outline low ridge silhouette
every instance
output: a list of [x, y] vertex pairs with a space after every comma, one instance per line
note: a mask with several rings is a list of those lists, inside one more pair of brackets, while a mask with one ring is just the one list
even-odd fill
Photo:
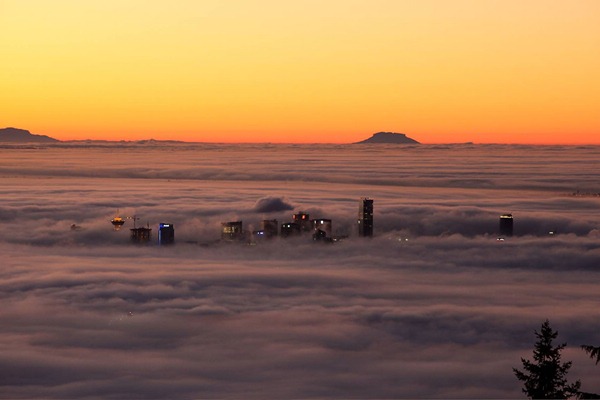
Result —
[[53, 143], [60, 141], [45, 135], [38, 135], [32, 134], [27, 130], [9, 127], [7, 128], [0, 129], [0, 142], [7, 143]]
[[379, 132], [374, 134], [369, 138], [354, 144], [368, 144], [372, 143], [395, 144], [419, 144], [419, 142], [401, 133], [387, 132]]

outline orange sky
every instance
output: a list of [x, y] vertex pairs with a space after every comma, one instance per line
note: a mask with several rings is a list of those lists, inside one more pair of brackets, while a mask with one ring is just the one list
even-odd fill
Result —
[[354, 142], [381, 130], [405, 133], [421, 142], [600, 143], [600, 0], [418, 0], [308, 0], [292, 2], [277, 0], [0, 0], [0, 127], [13, 126], [62, 139], [139, 139], [146, 138], [220, 142]]

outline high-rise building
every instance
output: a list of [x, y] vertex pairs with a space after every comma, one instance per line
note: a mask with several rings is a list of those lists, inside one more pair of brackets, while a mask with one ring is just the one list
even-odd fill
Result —
[[230, 241], [241, 240], [243, 239], [243, 230], [242, 221], [234, 221], [232, 222], [226, 222], [222, 223], [222, 229], [221, 236], [222, 240]]
[[313, 219], [312, 222], [312, 227], [313, 237], [331, 238], [332, 234], [332, 219]]
[[312, 236], [313, 240], [318, 241], [331, 242], [333, 241], [332, 236], [332, 219], [312, 219], [313, 232]]
[[274, 220], [265, 220], [261, 221], [261, 229], [252, 232], [252, 242], [257, 242], [259, 241], [272, 239], [278, 236], [278, 232], [279, 228], [278, 226], [278, 222], [275, 218]]
[[512, 236], [513, 234], [513, 218], [512, 214], [504, 214], [500, 216], [499, 223], [499, 234], [502, 236]]
[[311, 232], [312, 230], [312, 224], [310, 219], [309, 214], [302, 211], [299, 212], [293, 215], [293, 222], [299, 225], [302, 232]]
[[361, 198], [359, 203], [358, 222], [358, 230], [359, 236], [366, 237], [373, 237], [373, 200], [368, 198]]
[[150, 241], [151, 237], [151, 233], [152, 229], [148, 227], [141, 227], [137, 228], [132, 228], [130, 229], [131, 235], [131, 241], [135, 243], [146, 243]]
[[294, 222], [290, 222], [292, 223], [283, 223], [281, 226], [281, 237], [286, 237], [298, 235], [301, 233], [301, 229], [300, 225]]
[[166, 245], [173, 244], [175, 239], [174, 228], [173, 224], [167, 223], [160, 223], [158, 231], [158, 245]]
[[332, 239], [327, 237], [327, 235], [325, 231], [319, 229], [314, 232], [312, 237], [314, 241], [332, 241]]
[[261, 229], [264, 233], [265, 238], [272, 238], [278, 236], [278, 221], [275, 219], [271, 220], [263, 220], [261, 223]]

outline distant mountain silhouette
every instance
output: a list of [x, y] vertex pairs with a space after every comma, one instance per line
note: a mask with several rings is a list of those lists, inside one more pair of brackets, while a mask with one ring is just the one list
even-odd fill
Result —
[[38, 135], [32, 134], [26, 130], [9, 127], [7, 128], [0, 129], [0, 143], [52, 143], [59, 142], [58, 140], [45, 135]]
[[404, 134], [400, 133], [386, 132], [379, 132], [374, 134], [369, 138], [354, 144], [369, 144], [373, 143], [380, 144], [378, 143], [389, 144], [419, 144], [419, 142], [413, 139], [408, 137]]

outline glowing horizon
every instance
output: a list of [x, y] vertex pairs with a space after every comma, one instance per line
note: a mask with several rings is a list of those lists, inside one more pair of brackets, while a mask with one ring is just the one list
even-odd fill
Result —
[[367, 3], [359, 0], [293, 3], [264, 0], [246, 2], [180, 0], [175, 6], [164, 1], [85, 1], [1, 0], [0, 5], [0, 41], [5, 57], [0, 76], [0, 127], [12, 126], [64, 140], [130, 140], [149, 139], [199, 142], [348, 143], [362, 140], [379, 131], [401, 132], [423, 143], [459, 143], [600, 144], [600, 121], [596, 112], [600, 87], [600, 25], [600, 3], [592, 0], [567, 1], [514, 1], [472, 0], [407, 2], [382, 0]]

